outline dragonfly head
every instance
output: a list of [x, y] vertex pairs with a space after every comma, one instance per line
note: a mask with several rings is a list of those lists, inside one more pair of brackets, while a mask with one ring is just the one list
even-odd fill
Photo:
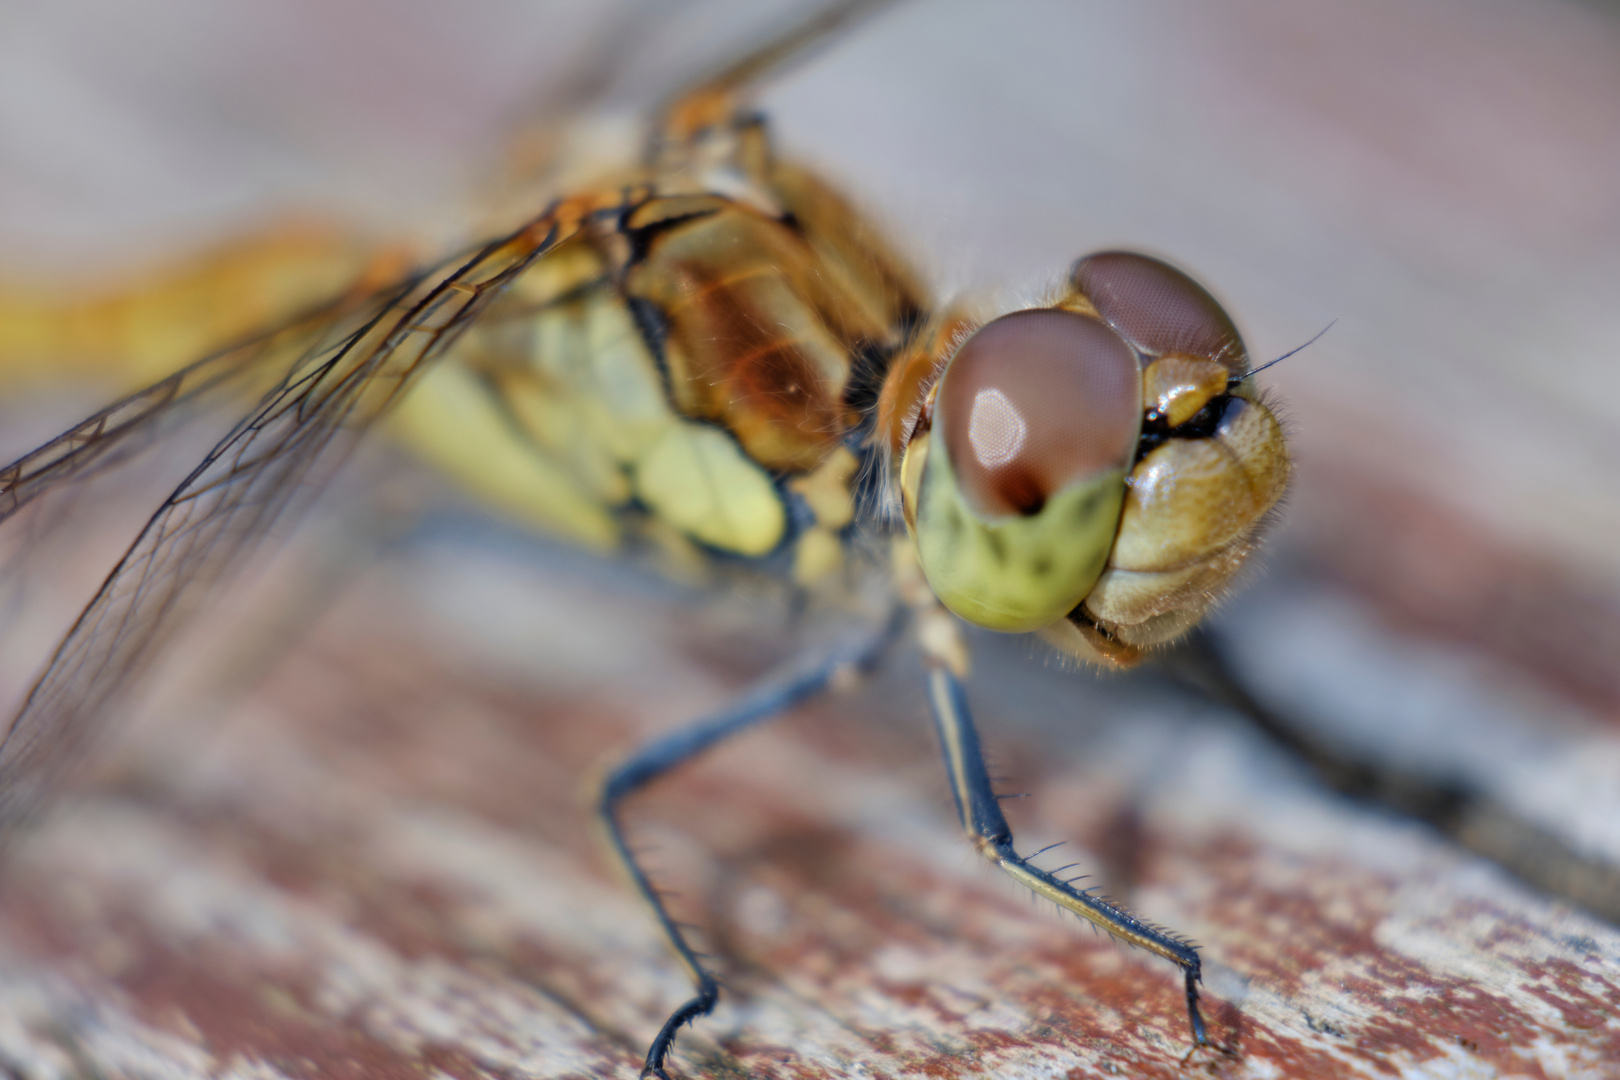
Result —
[[902, 495], [925, 577], [944, 605], [971, 623], [1002, 631], [1042, 630], [1089, 658], [1130, 663], [1147, 647], [1170, 639], [1194, 624], [1251, 550], [1253, 536], [1285, 486], [1289, 463], [1282, 433], [1269, 409], [1254, 397], [1244, 346], [1228, 316], [1208, 293], [1178, 270], [1145, 255], [1111, 251], [1076, 262], [1065, 293], [1053, 306], [1016, 312], [988, 322], [960, 344], [931, 390], [900, 466]]

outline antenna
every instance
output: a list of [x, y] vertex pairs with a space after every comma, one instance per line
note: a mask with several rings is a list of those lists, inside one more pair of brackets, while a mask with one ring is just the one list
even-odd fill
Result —
[[1251, 377], [1281, 362], [1311, 346], [1329, 331], [1338, 322], [1337, 317], [1314, 336], [1301, 345], [1242, 375], [1229, 380], [1229, 384], [1235, 384]]

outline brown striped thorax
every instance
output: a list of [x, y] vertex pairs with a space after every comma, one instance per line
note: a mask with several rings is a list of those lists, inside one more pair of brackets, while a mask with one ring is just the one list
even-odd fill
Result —
[[1082, 258], [1051, 302], [980, 323], [964, 311], [933, 311], [913, 273], [846, 202], [810, 172], [774, 156], [763, 122], [719, 94], [689, 99], [663, 124], [644, 165], [558, 205], [565, 238], [515, 279], [400, 412], [403, 427], [428, 456], [505, 509], [596, 548], [651, 547], [678, 566], [753, 565], [808, 587], [848, 579], [845, 561], [853, 535], [907, 529], [898, 558], [916, 561], [937, 599], [968, 622], [1003, 631], [1033, 631], [1085, 658], [1126, 665], [1192, 626], [1242, 564], [1288, 480], [1289, 460], [1280, 425], [1255, 390], [1235, 326], [1209, 294], [1180, 272], [1147, 256], [1118, 252]]

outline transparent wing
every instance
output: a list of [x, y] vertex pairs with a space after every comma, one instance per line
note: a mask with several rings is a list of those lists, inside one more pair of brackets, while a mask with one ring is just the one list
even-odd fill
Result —
[[240, 399], [261, 391], [266, 380], [274, 381], [278, 368], [286, 368], [285, 357], [304, 357], [334, 324], [358, 307], [377, 306], [376, 296], [346, 297], [289, 321], [286, 325], [202, 359], [102, 409], [0, 471], [0, 524], [41, 495], [60, 490], [65, 483], [86, 481], [119, 464], [158, 438], [191, 406], [200, 406], [231, 393]]
[[349, 300], [249, 344], [201, 362], [99, 413], [0, 473], [6, 500], [0, 518], [53, 486], [103, 468], [162, 421], [175, 405], [253, 374], [274, 382], [155, 512], [63, 639], [0, 742], [0, 828], [12, 827], [29, 814], [89, 743], [105, 713], [158, 653], [194, 599], [237, 569], [255, 542], [291, 503], [314, 492], [352, 444], [474, 320], [508, 283], [565, 236], [550, 212], [515, 234], [492, 242], [470, 258], [360, 301]]

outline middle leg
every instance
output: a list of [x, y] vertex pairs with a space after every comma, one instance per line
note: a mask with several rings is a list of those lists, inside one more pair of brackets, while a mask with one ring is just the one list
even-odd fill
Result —
[[724, 711], [643, 745], [609, 775], [599, 796], [598, 813], [605, 826], [612, 851], [631, 878], [632, 884], [651, 908], [670, 945], [693, 979], [695, 995], [674, 1011], [664, 1023], [648, 1050], [641, 1076], [667, 1080], [666, 1064], [679, 1029], [712, 1012], [719, 998], [720, 984], [673, 917], [627, 840], [621, 813], [623, 800], [665, 774], [736, 733], [780, 715], [824, 691], [844, 674], [861, 674], [874, 665], [903, 624], [904, 609], [896, 607], [886, 624], [849, 650], [828, 655], [814, 663], [765, 682]]

